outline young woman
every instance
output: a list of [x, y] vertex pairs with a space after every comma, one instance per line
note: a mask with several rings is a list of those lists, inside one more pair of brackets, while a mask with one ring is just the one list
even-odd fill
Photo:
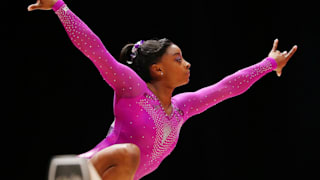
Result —
[[258, 80], [269, 72], [274, 71], [280, 76], [283, 68], [298, 48], [294, 46], [289, 52], [281, 52], [277, 50], [278, 40], [274, 41], [273, 47], [268, 56], [260, 62], [256, 64], [238, 71], [217, 83], [194, 92], [181, 93], [172, 97], [174, 89], [189, 82], [190, 70], [190, 63], [183, 58], [181, 50], [177, 45], [167, 39], [140, 41], [135, 44], [128, 44], [123, 48], [119, 59], [120, 63], [109, 53], [100, 40], [66, 5], [62, 0], [38, 0], [36, 4], [30, 5], [28, 11], [39, 9], [46, 10], [53, 9], [61, 21], [73, 44], [93, 62], [106, 82], [112, 87], [115, 93], [114, 98], [114, 108], [115, 120], [106, 138], [90, 151], [78, 156], [90, 159], [102, 179], [139, 179], [155, 170], [165, 157], [169, 155], [176, 145], [181, 127], [187, 119], [202, 112], [220, 102], [243, 93]]

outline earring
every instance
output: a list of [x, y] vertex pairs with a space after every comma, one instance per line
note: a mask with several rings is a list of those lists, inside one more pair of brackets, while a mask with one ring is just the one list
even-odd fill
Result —
[[161, 76], [163, 76], [163, 72], [161, 72]]

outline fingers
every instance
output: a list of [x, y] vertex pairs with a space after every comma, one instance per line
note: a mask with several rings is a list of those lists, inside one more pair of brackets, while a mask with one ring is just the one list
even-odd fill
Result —
[[281, 54], [285, 56], [287, 55], [287, 51], [283, 51]]
[[[277, 58], [277, 62], [279, 67], [275, 70], [278, 77], [280, 77], [282, 73], [282, 69], [286, 64], [288, 61], [293, 55], [296, 51], [298, 47], [296, 45], [292, 47], [292, 48], [289, 52], [285, 51], [281, 52], [278, 50], [277, 51], [279, 40], [277, 39], [275, 39], [273, 45], [271, 52], [268, 54], [272, 56], [270, 57], [275, 57], [276, 60]], [[279, 65], [280, 63], [280, 67]]]
[[28, 11], [32, 11], [35, 10], [39, 8], [39, 4], [37, 3], [35, 4], [29, 5], [28, 7]]
[[287, 60], [288, 58], [289, 60], [296, 51], [298, 47], [297, 46], [296, 44], [294, 47], [293, 45], [293, 47], [286, 56]]
[[272, 50], [271, 51], [275, 52], [277, 49], [279, 40], [277, 39], [275, 39], [273, 45]]
[[[290, 59], [296, 51], [298, 47], [297, 46], [296, 44], [289, 52], [289, 53], [286, 51], [285, 51], [280, 54], [286, 57], [286, 59]], [[281, 51], [277, 50], [279, 41], [278, 39], [275, 39], [273, 45], [271, 52], [276, 52], [281, 53], [279, 52]]]
[[282, 73], [281, 71], [276, 71], [277, 76], [280, 77]]

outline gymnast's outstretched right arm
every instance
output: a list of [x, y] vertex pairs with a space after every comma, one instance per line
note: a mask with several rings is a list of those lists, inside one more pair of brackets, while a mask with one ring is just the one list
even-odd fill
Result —
[[283, 67], [285, 67], [287, 63], [292, 56], [297, 50], [297, 46], [295, 46], [291, 49], [289, 53], [285, 51], [281, 53], [277, 48], [278, 44], [278, 38], [274, 42], [273, 47], [269, 54], [267, 58], [258, 63], [242, 69], [224, 78], [219, 82], [209, 86], [201, 89], [195, 92], [188, 92], [175, 95], [173, 98], [180, 108], [185, 114], [188, 117], [185, 120], [192, 116], [200, 113], [222, 101], [239, 95], [247, 91], [253, 84], [264, 76], [269, 72], [276, 71], [278, 76], [280, 76], [282, 72]]
[[61, 0], [38, 0], [36, 4], [30, 5], [28, 8], [29, 11], [38, 9], [47, 10], [53, 9], [58, 16], [64, 27], [70, 39], [75, 46], [85, 55], [91, 60], [98, 69], [100, 73], [104, 79], [115, 91], [117, 96], [126, 97], [134, 97], [140, 95], [146, 87], [145, 82], [130, 68], [118, 62], [107, 50], [97, 35], [94, 34], [88, 26], [67, 7], [65, 3]]

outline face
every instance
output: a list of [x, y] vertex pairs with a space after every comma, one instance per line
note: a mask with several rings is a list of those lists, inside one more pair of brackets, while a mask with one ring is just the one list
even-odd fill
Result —
[[166, 53], [162, 56], [161, 60], [158, 64], [160, 67], [160, 69], [163, 74], [160, 79], [163, 80], [170, 86], [174, 88], [180, 86], [187, 84], [189, 81], [191, 64], [188, 62], [183, 58], [181, 49], [177, 46], [177, 45], [173, 44], [172, 45], [168, 47]]

